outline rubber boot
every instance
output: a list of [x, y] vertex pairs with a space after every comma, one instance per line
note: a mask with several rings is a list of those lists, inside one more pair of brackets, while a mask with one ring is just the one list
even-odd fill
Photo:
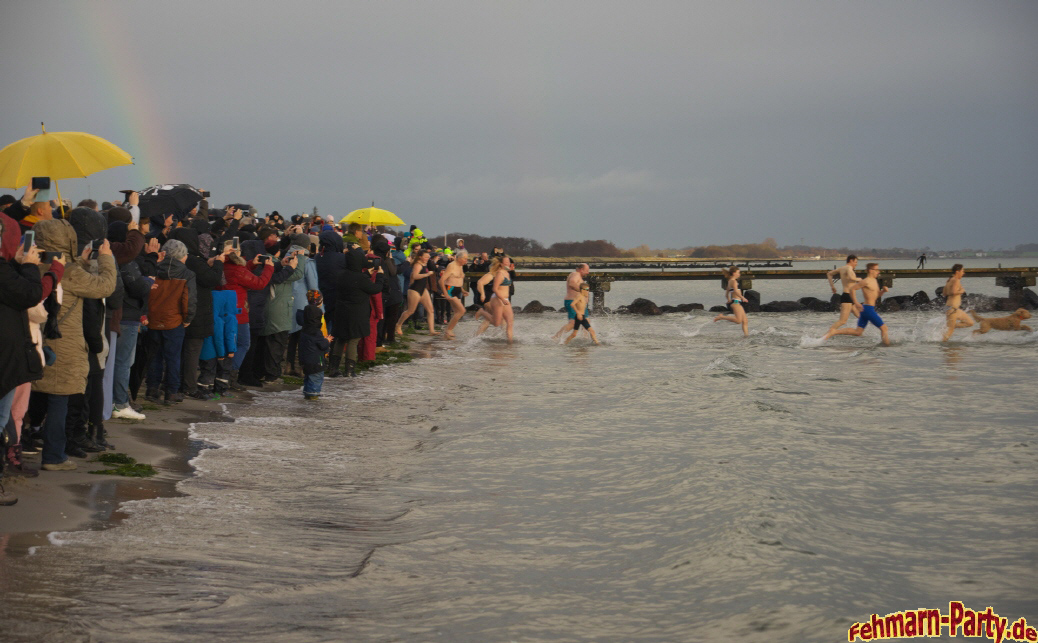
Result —
[[356, 361], [348, 359], [346, 361], [346, 376], [351, 377], [356, 377], [356, 370], [355, 372], [356, 365]]

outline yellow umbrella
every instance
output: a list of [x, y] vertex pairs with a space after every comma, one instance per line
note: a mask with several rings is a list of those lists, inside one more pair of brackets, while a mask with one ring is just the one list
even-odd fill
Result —
[[385, 210], [373, 207], [369, 207], [353, 211], [339, 221], [342, 223], [357, 223], [365, 225], [403, 226], [408, 225], [393, 213]]
[[[0, 187], [17, 188], [27, 185], [33, 177], [49, 177], [55, 181], [70, 178], [81, 178], [105, 169], [134, 163], [132, 157], [120, 148], [102, 138], [84, 132], [47, 132], [41, 122], [42, 134], [20, 140], [10, 144], [0, 150]], [[60, 202], [60, 188], [58, 188], [58, 197]]]

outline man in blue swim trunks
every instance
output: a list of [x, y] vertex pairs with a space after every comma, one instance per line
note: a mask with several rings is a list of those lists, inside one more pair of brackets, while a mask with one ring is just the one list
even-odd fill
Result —
[[880, 296], [888, 291], [887, 287], [880, 288], [877, 279], [879, 272], [878, 263], [868, 263], [867, 268], [867, 276], [863, 279], [848, 286], [848, 292], [861, 289], [863, 295], [864, 303], [856, 328], [838, 329], [830, 329], [822, 339], [826, 340], [835, 335], [848, 335], [861, 336], [866, 326], [871, 323], [880, 330], [883, 345], [890, 346], [887, 327], [876, 311], [875, 306]]
[[566, 283], [566, 297], [564, 301], [564, 307], [568, 316], [568, 320], [564, 326], [553, 336], [553, 339], [557, 339], [565, 332], [575, 329], [576, 313], [573, 307], [573, 302], [580, 294], [581, 287], [590, 271], [588, 264], [584, 263], [578, 266], [567, 278]]

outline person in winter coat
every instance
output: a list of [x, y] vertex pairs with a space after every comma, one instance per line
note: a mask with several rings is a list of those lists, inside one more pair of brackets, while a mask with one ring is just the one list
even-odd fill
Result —
[[[211, 292], [213, 303], [214, 333], [204, 340], [200, 358], [201, 362], [198, 388], [207, 395], [223, 395], [230, 389], [229, 380], [221, 373], [218, 377], [219, 363], [228, 358], [233, 359], [236, 349], [238, 328], [237, 317], [238, 311], [236, 293], [232, 290], [214, 290]], [[231, 367], [227, 367], [228, 373]]]
[[298, 375], [296, 368], [296, 360], [298, 343], [302, 326], [298, 321], [298, 312], [308, 305], [307, 292], [319, 290], [319, 283], [316, 262], [308, 256], [311, 242], [309, 235], [301, 234], [292, 235], [292, 244], [289, 248], [289, 252], [295, 252], [299, 260], [299, 269], [303, 277], [293, 283], [293, 306], [294, 310], [291, 316], [292, 326], [289, 337], [287, 360], [289, 368], [289, 374]]
[[[63, 295], [56, 322], [60, 337], [45, 340], [45, 346], [55, 353], [55, 362], [32, 387], [33, 397], [41, 400], [37, 408], [45, 407], [46, 421], [43, 425], [43, 448], [42, 461], [44, 470], [72, 470], [77, 466], [65, 456], [65, 423], [70, 395], [85, 393], [89, 371], [88, 350], [83, 332], [83, 299], [99, 299], [111, 295], [115, 291], [117, 267], [107, 239], [98, 247], [97, 275], [89, 272], [89, 245], [77, 256], [77, 234], [68, 221], [52, 219], [35, 223], [36, 243], [42, 250], [62, 252], [71, 257], [77, 257], [67, 264], [62, 282]], [[34, 414], [30, 408], [30, 416], [35, 427], [43, 419], [42, 414]], [[30, 407], [34, 406], [30, 398]]]
[[302, 281], [303, 271], [299, 266], [300, 256], [294, 252], [289, 252], [281, 263], [281, 268], [276, 270], [271, 283], [278, 281], [281, 273], [288, 272], [272, 289], [272, 294], [266, 312], [266, 319], [260, 334], [260, 349], [256, 366], [256, 371], [262, 381], [269, 382], [277, 381], [281, 375], [282, 363], [286, 350], [294, 312], [294, 284]]
[[[115, 377], [120, 350], [125, 351], [127, 347], [122, 347], [122, 317], [124, 304], [126, 297], [126, 285], [123, 276], [123, 266], [133, 263], [144, 247], [145, 239], [139, 229], [139, 225], [125, 209], [119, 208], [130, 219], [129, 223], [109, 218], [107, 237], [118, 268], [116, 292], [106, 300], [106, 329], [109, 341], [108, 359], [104, 366], [103, 394], [103, 419], [107, 420], [113, 416]], [[126, 342], [135, 344], [137, 336], [136, 327], [131, 336], [126, 338]], [[101, 442], [107, 443], [102, 434]], [[127, 365], [125, 372], [129, 372]]]
[[[385, 238], [377, 235], [372, 241], [372, 252], [380, 258], [386, 275], [382, 293], [382, 318], [378, 324], [377, 330], [376, 345], [380, 347], [395, 341], [395, 329], [403, 302], [403, 294], [397, 272], [397, 264], [391, 246]], [[406, 258], [400, 253], [401, 260], [406, 264]]]
[[158, 266], [158, 275], [149, 297], [148, 326], [148, 338], [151, 356], [148, 368], [146, 399], [158, 403], [164, 375], [165, 391], [163, 403], [168, 404], [182, 402], [183, 396], [180, 392], [181, 366], [181, 356], [186, 329], [191, 325], [197, 313], [197, 292], [194, 273], [186, 267], [187, 247], [180, 241], [171, 238], [161, 247], [164, 255]]
[[23, 467], [21, 459], [21, 435], [22, 419], [27, 408], [31, 382], [42, 377], [44, 367], [42, 354], [38, 345], [39, 327], [30, 318], [30, 311], [40, 307], [42, 302], [57, 286], [64, 271], [64, 263], [57, 257], [51, 264], [48, 272], [41, 278], [40, 251], [34, 244], [27, 253], [20, 244], [21, 228], [13, 218], [0, 213], [0, 332], [5, 340], [0, 343], [0, 364], [5, 365], [0, 371], [0, 431], [7, 427], [10, 419], [14, 430], [5, 453], [0, 454], [0, 472], [7, 468], [8, 474], [36, 475], [36, 471]]
[[[115, 290], [104, 300], [97, 298], [84, 298], [82, 304], [83, 335], [89, 349], [88, 360], [90, 368], [85, 393], [70, 396], [66, 419], [66, 454], [82, 458], [87, 454], [104, 450], [107, 446], [103, 424], [105, 407], [104, 392], [104, 369], [111, 346], [105, 327], [108, 300], [114, 300], [121, 309], [122, 289], [117, 270]], [[107, 223], [103, 215], [88, 207], [77, 207], [69, 213], [69, 221], [76, 232], [78, 249], [82, 252], [89, 246], [95, 248], [106, 239]], [[92, 257], [87, 270], [96, 275], [96, 264]]]
[[363, 251], [358, 249], [346, 253], [345, 259], [346, 269], [340, 277], [336, 294], [338, 298], [335, 308], [334, 335], [335, 339], [330, 356], [330, 377], [340, 377], [339, 365], [344, 347], [346, 351], [346, 372], [348, 376], [355, 376], [355, 368], [358, 357], [357, 348], [361, 339], [369, 335], [371, 307], [370, 295], [381, 293], [384, 280], [384, 273], [381, 267], [377, 267], [374, 282], [363, 271], [367, 261]]
[[[240, 385], [262, 387], [264, 374], [261, 354], [265, 349], [265, 344], [261, 339], [267, 316], [267, 311], [273, 288], [248, 291], [247, 297], [249, 312], [249, 321], [250, 345], [239, 368], [237, 381]], [[284, 262], [263, 253], [265, 247], [261, 240], [251, 240], [241, 243], [243, 257], [260, 263], [273, 265], [273, 273], [269, 282], [270, 287], [276, 286], [286, 280], [293, 272], [295, 268], [288, 268]]]
[[182, 356], [182, 368], [181, 393], [199, 399], [209, 399], [208, 392], [198, 392], [199, 363], [204, 339], [214, 333], [214, 323], [212, 290], [220, 288], [224, 280], [223, 262], [230, 251], [230, 246], [225, 246], [220, 254], [206, 259], [201, 249], [198, 232], [191, 228], [178, 228], [171, 233], [171, 238], [182, 242], [187, 250], [186, 267], [194, 274], [197, 298], [197, 309], [194, 320], [185, 332]]
[[[249, 260], [233, 252], [224, 264], [225, 282], [223, 289], [236, 291], [237, 320], [238, 325], [234, 355], [229, 364], [224, 363], [218, 369], [218, 378], [227, 380], [228, 386], [237, 390], [242, 390], [238, 382], [238, 378], [240, 370], [251, 344], [250, 322], [251, 312], [247, 293], [266, 289], [273, 275], [274, 267], [271, 262], [259, 263], [255, 261], [258, 251], [254, 248], [249, 248]], [[241, 244], [243, 254], [252, 242], [246, 241]]]
[[[112, 417], [119, 419], [144, 420], [145, 415], [130, 407], [129, 384], [131, 367], [134, 363], [142, 318], [146, 315], [148, 296], [154, 279], [143, 275], [137, 258], [143, 249], [145, 240], [138, 230], [131, 230], [128, 224], [121, 221], [109, 223], [108, 238], [113, 247], [120, 243], [138, 245], [137, 253], [127, 261], [121, 261], [114, 251], [123, 288], [122, 305], [117, 326], [119, 337], [115, 344], [115, 356], [112, 368]], [[113, 316], [113, 326], [117, 325]], [[106, 365], [106, 378], [109, 367]]]
[[323, 384], [325, 364], [325, 355], [330, 348], [330, 344], [323, 334], [321, 328], [323, 312], [320, 306], [324, 302], [319, 290], [310, 290], [307, 295], [308, 303], [304, 308], [296, 313], [301, 329], [299, 345], [299, 357], [304, 377], [303, 393], [306, 400], [318, 400]]
[[344, 245], [342, 236], [333, 230], [324, 230], [319, 235], [319, 253], [314, 259], [318, 277], [318, 286], [324, 300], [325, 319], [328, 332], [334, 336], [334, 312], [337, 300], [337, 286], [341, 276], [345, 269]]
[[[382, 291], [370, 295], [369, 334], [361, 339], [358, 345], [358, 361], [374, 361], [376, 357], [376, 351], [379, 325], [383, 319], [384, 315], [382, 297]], [[368, 252], [365, 256], [367, 268], [362, 272], [374, 282], [377, 274], [371, 268], [377, 260], [380, 265], [380, 259], [372, 252]], [[383, 291], [386, 287], [387, 279], [383, 279]]]

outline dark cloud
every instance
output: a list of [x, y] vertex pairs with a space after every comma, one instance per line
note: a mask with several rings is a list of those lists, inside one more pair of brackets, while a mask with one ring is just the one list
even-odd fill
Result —
[[[205, 184], [219, 201], [248, 200], [263, 210], [345, 212], [375, 201], [425, 228], [534, 236], [543, 241], [607, 237], [622, 246], [744, 242], [768, 238], [833, 245], [1004, 247], [1038, 239], [1038, 164], [1038, 5], [1032, 2], [941, 2], [399, 3], [104, 2], [90, 5], [92, 21], [61, 3], [22, 3], [4, 11], [0, 63], [8, 94], [2, 119], [8, 140], [32, 134], [41, 119], [55, 129], [81, 129], [108, 136], [139, 158], [168, 152], [181, 175], [154, 179]], [[124, 114], [161, 128], [170, 150], [147, 149], [148, 139], [116, 140], [134, 127]], [[92, 196], [106, 196], [137, 176], [132, 169], [114, 169], [89, 179]], [[125, 66], [112, 58], [114, 37], [134, 56]], [[152, 111], [141, 115], [129, 92], [143, 92]], [[69, 190], [84, 197], [87, 181], [69, 181]], [[40, 47], [40, 25], [55, 35]], [[139, 77], [120, 75], [120, 67], [141, 69]]]

